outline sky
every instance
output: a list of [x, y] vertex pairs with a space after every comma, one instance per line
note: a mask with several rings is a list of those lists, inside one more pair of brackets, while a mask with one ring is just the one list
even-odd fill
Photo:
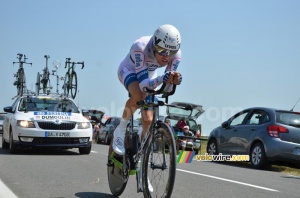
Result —
[[[35, 90], [37, 72], [41, 73], [46, 63], [44, 55], [50, 55], [49, 64], [50, 70], [54, 69], [52, 63], [57, 60], [61, 61], [61, 66], [57, 71], [58, 76], [64, 76], [66, 72], [64, 64], [67, 57], [76, 62], [85, 61], [85, 68], [77, 67], [79, 93], [75, 100], [80, 108], [92, 108], [104, 111], [106, 115], [121, 116], [128, 94], [117, 78], [117, 70], [120, 63], [128, 53], [133, 42], [141, 36], [152, 35], [157, 28], [164, 24], [172, 24], [180, 31], [182, 39], [182, 60], [178, 68], [183, 78], [182, 84], [178, 87], [176, 93], [169, 99], [169, 103], [177, 101], [186, 102], [202, 105], [205, 112], [196, 121], [202, 125], [202, 134], [208, 134], [213, 129], [242, 109], [256, 106], [267, 107], [289, 110], [293, 107], [300, 96], [300, 11], [300, 0], [199, 0], [181, 1], [177, 0], [155, 1], [140, 1], [136, 0], [118, 1], [86, 0], [13, 0], [0, 0], [0, 95], [0, 108], [11, 105], [17, 92], [16, 88], [13, 84], [18, 65], [13, 65], [18, 53], [25, 54], [33, 66], [25, 65], [26, 83], [28, 89]], [[56, 92], [56, 76], [51, 76], [52, 91]], [[295, 107], [294, 111], [300, 111], [300, 101]], [[62, 81], [59, 81], [59, 91], [61, 92]], [[161, 109], [160, 114], [165, 115], [165, 109]], [[157, 73], [161, 74], [165, 69], [160, 69]], [[135, 117], [141, 116], [136, 112]]]

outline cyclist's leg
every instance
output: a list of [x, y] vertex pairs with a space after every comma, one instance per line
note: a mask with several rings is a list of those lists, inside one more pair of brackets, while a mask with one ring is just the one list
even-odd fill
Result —
[[[174, 185], [175, 180], [176, 166], [176, 148], [174, 138], [172, 131], [169, 126], [164, 123], [160, 123], [160, 125], [155, 131], [154, 136], [149, 138], [147, 141], [144, 153], [143, 169], [142, 180], [143, 181], [144, 197], [171, 197]], [[158, 152], [153, 152], [155, 142], [162, 145], [159, 146], [163, 149]]]
[[130, 93], [130, 97], [127, 101], [124, 108], [121, 121], [117, 128], [115, 129], [114, 133], [113, 148], [116, 153], [122, 156], [125, 152], [124, 143], [125, 132], [127, 124], [129, 120], [136, 110], [137, 108], [137, 102], [143, 99], [144, 94], [140, 89], [139, 84], [137, 80], [135, 71], [132, 71], [125, 67], [120, 66], [118, 73], [119, 79], [129, 92]]

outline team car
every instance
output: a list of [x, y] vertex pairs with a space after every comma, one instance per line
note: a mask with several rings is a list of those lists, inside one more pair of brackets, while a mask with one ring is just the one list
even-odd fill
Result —
[[12, 106], [5, 107], [4, 110], [7, 114], [3, 122], [2, 149], [9, 149], [9, 153], [16, 153], [19, 148], [61, 148], [65, 149], [78, 148], [80, 154], [90, 154], [92, 143], [92, 132], [93, 134], [91, 123], [85, 118], [83, 116], [79, 109], [71, 98], [58, 95], [41, 95], [37, 96], [33, 95], [29, 95], [25, 96], [18, 96], [14, 101]]

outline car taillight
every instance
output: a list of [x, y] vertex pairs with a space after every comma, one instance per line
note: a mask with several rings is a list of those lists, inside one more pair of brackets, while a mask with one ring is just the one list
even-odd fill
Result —
[[196, 135], [199, 139], [201, 136], [201, 135], [199, 131], [199, 130], [196, 131]]
[[279, 133], [288, 133], [288, 129], [287, 129], [284, 127], [276, 125], [272, 125], [268, 127], [268, 135], [271, 137], [277, 138], [279, 137]]

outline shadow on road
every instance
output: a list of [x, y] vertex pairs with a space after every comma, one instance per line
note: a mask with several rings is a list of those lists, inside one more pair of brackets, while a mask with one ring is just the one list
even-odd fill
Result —
[[80, 192], [75, 194], [76, 197], [85, 198], [114, 198], [116, 197], [110, 194], [105, 193], [93, 192]]
[[9, 151], [9, 150], [0, 148], [0, 155], [76, 155], [80, 155], [78, 151], [79, 150], [61, 149], [27, 149], [19, 149], [17, 153], [15, 154], [10, 154]]

